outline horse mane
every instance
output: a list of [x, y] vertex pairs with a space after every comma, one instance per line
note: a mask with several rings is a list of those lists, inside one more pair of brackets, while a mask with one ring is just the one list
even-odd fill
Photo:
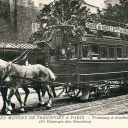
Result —
[[1, 62], [9, 63], [7, 61], [0, 59]]
[[[26, 71], [33, 71], [33, 73], [35, 73], [39, 78], [42, 76], [39, 75], [40, 73], [41, 72], [45, 74], [47, 74], [47, 78], [45, 79], [50, 80], [55, 80], [56, 78], [53, 72], [48, 68], [47, 68], [44, 66], [40, 64], [29, 65], [29, 66], [14, 64], [12, 62], [12, 75], [19, 73], [18, 74], [23, 71], [24, 72], [20, 74], [26, 73]], [[24, 70], [21, 71], [22, 67]], [[34, 68], [35, 65], [36, 68]]]

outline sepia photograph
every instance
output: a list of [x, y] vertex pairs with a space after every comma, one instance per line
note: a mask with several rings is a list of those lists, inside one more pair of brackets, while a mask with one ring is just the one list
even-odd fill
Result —
[[47, 123], [74, 124], [90, 124], [94, 121], [98, 120], [110, 121], [111, 123], [114, 118], [113, 125], [118, 120], [127, 121], [128, 117], [128, 0], [49, 0], [0, 0], [0, 122], [5, 119], [5, 121], [12, 120], [28, 120], [29, 122], [35, 119], [38, 120], [39, 124]]

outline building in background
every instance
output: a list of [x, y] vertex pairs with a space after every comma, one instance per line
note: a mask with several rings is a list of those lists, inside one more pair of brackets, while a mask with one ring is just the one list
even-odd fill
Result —
[[97, 10], [100, 8], [98, 7], [87, 3], [86, 0], [79, 0], [79, 2], [80, 2], [82, 6], [86, 6], [89, 11], [93, 14], [97, 13]]
[[11, 19], [10, 12], [10, 7], [9, 0], [0, 0], [0, 42], [6, 42], [4, 41], [12, 40], [13, 37], [12, 34], [13, 36], [12, 32], [13, 34], [12, 27]]
[[[20, 55], [27, 49], [29, 49], [29, 54], [26, 59], [27, 60], [32, 64], [36, 63], [40, 63], [42, 64], [44, 63], [43, 59], [41, 62], [40, 58], [44, 56], [44, 53], [42, 53], [41, 49], [40, 49], [34, 44], [26, 43], [32, 32], [34, 32], [38, 30], [37, 28], [39, 27], [37, 23], [36, 24], [37, 13], [38, 15], [38, 10], [34, 5], [33, 7], [34, 3], [30, 0], [7, 0], [0, 0], [0, 59], [3, 59], [7, 61], [11, 61]], [[23, 61], [22, 61], [19, 63], [25, 65], [25, 60]]]
[[[87, 3], [86, 0], [78, 0], [79, 2], [83, 4], [83, 6], [87, 6], [87, 7], [90, 11], [92, 13], [97, 13], [97, 9], [99, 9], [99, 7], [92, 5]], [[41, 8], [45, 5], [43, 4], [50, 4], [48, 3], [55, 1], [59, 1], [57, 0], [43, 0], [39, 2], [38, 0], [32, 0], [37, 2], [34, 2], [37, 4], [35, 5], [39, 7], [39, 9], [43, 9]]]
[[34, 33], [38, 31], [40, 27], [40, 24], [36, 22], [33, 22], [32, 25], [32, 33]]
[[[0, 0], [0, 28], [1, 26], [0, 33], [0, 42], [2, 42], [6, 43], [11, 42], [24, 43], [28, 41], [28, 39], [33, 32], [37, 31], [39, 27], [38, 23], [36, 23], [37, 16], [39, 12], [40, 9], [42, 9], [45, 3], [44, 1], [40, 2], [38, 2], [38, 6], [37, 7], [37, 2], [34, 0]], [[80, 0], [81, 3], [81, 1], [83, 2], [83, 6], [87, 6], [91, 13], [96, 13], [98, 8], [98, 7], [88, 4], [83, 0]]]
[[[36, 23], [36, 21], [39, 10], [36, 6], [35, 8], [34, 1], [32, 0], [0, 0], [0, 28], [1, 26], [0, 33], [0, 42], [9, 43], [9, 42], [13, 43], [23, 43], [27, 42], [28, 38], [29, 38], [33, 31], [33, 23]], [[34, 32], [35, 31], [38, 29], [34, 28]], [[37, 24], [36, 26], [38, 26]]]
[[108, 4], [111, 4], [113, 6], [116, 4], [120, 4], [120, 0], [105, 0], [104, 3], [104, 8], [107, 8]]
[[21, 5], [25, 7], [29, 7], [30, 8], [35, 6], [34, 3], [34, 1], [32, 0], [18, 0], [17, 3], [17, 5]]
[[39, 10], [41, 10], [44, 6], [44, 4], [43, 3], [39, 3]]
[[82, 6], [86, 6], [87, 8], [87, 10], [88, 8], [90, 12], [94, 14], [98, 12], [96, 11], [100, 8], [99, 7], [89, 4], [85, 2], [87, 0], [82, 1], [84, 0], [80, 1], [82, 2]]

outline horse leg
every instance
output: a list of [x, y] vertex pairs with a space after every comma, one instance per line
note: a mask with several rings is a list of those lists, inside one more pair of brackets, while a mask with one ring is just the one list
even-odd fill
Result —
[[6, 106], [7, 98], [7, 94], [8, 88], [6, 87], [2, 88], [4, 87], [1, 87], [1, 91], [3, 102], [3, 106], [1, 111], [4, 115], [6, 112]]
[[7, 114], [9, 114], [10, 115], [12, 110], [11, 101], [11, 99], [14, 94], [16, 90], [17, 89], [11, 88], [7, 99], [8, 106], [7, 109]]
[[25, 91], [25, 95], [24, 102], [24, 106], [26, 106], [27, 99], [30, 92], [28, 88], [26, 87], [21, 88]]
[[49, 97], [48, 104], [47, 105], [47, 109], [51, 109], [52, 101], [52, 97], [53, 97], [51, 93], [52, 93], [52, 91], [49, 85], [47, 84], [43, 84], [43, 85], [47, 92]]
[[[43, 99], [44, 99], [46, 92], [46, 90], [42, 87], [41, 86], [42, 98]], [[45, 105], [46, 104], [43, 100], [42, 103], [42, 105]]]
[[37, 88], [35, 90], [38, 95], [39, 102], [38, 105], [41, 106], [39, 105], [44, 105], [45, 103], [46, 102], [42, 102], [42, 98], [40, 94], [40, 90], [41, 89]]
[[18, 89], [16, 89], [15, 94], [16, 97], [20, 104], [21, 108], [20, 110], [22, 111], [26, 111], [24, 109], [24, 105], [21, 99], [21, 97], [19, 93]]
[[41, 88], [42, 96], [44, 98], [46, 91], [44, 88]]
[[53, 96], [56, 97], [57, 97], [55, 90], [55, 87], [51, 87], [52, 93], [53, 91]]

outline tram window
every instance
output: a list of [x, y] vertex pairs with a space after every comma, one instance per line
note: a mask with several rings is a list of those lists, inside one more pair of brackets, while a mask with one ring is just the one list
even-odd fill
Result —
[[115, 48], [113, 47], [109, 47], [109, 58], [115, 58]]
[[91, 58], [94, 59], [98, 59], [99, 57], [99, 47], [96, 45], [92, 45], [91, 48]]
[[117, 58], [122, 58], [122, 48], [121, 47], [118, 47], [116, 48]]
[[94, 45], [91, 46], [92, 52], [93, 53], [98, 53], [98, 46]]
[[124, 58], [128, 58], [128, 46], [126, 47], [124, 47], [124, 51], [123, 54]]
[[82, 58], [89, 58], [89, 46], [83, 45], [82, 48]]
[[107, 47], [103, 46], [105, 47], [100, 47], [100, 52], [101, 60], [103, 58], [107, 58]]
[[[61, 49], [60, 59], [66, 59], [66, 55], [69, 59], [77, 58], [77, 48], [76, 45], [71, 45], [71, 43], [70, 42], [66, 52], [66, 49], [63, 48], [63, 49]], [[67, 52], [67, 53], [66, 53]]]
[[69, 43], [69, 46], [67, 50], [67, 54], [69, 57], [70, 58], [77, 58], [77, 50], [75, 45], [71, 45], [71, 43]]

